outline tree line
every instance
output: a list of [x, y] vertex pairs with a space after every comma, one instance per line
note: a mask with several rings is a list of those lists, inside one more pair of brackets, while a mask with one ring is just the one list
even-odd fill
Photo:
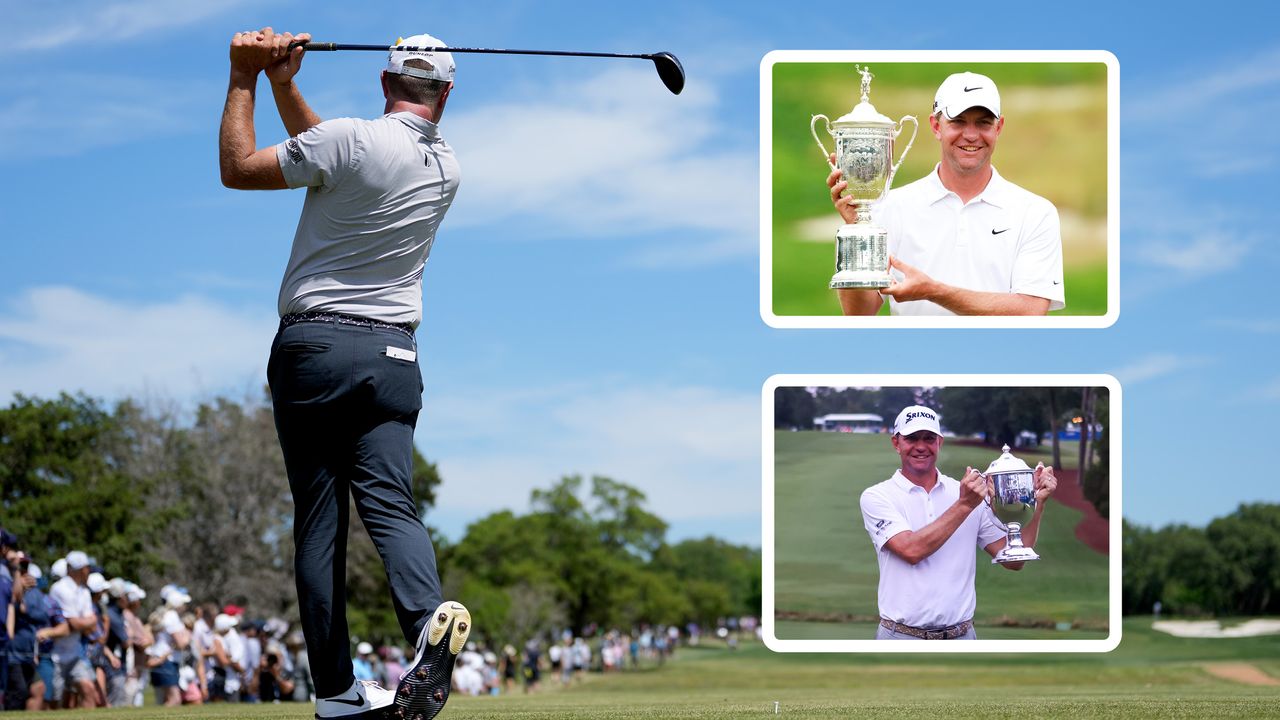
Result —
[[[297, 617], [293, 573], [292, 502], [269, 404], [263, 399], [214, 399], [189, 412], [163, 401], [127, 399], [111, 405], [85, 396], [64, 394], [51, 400], [18, 395], [0, 414], [0, 525], [19, 535], [26, 552], [45, 565], [75, 548], [91, 553], [108, 574], [128, 577], [151, 589], [171, 581], [187, 587], [195, 598], [246, 604], [259, 616]], [[760, 614], [760, 552], [713, 538], [667, 543], [667, 523], [647, 509], [642, 491], [609, 478], [568, 476], [532, 493], [529, 513], [498, 512], [474, 522], [457, 543], [443, 537], [428, 524], [441, 478], [437, 468], [415, 450], [414, 490], [420, 513], [434, 540], [446, 596], [466, 599], [480, 631], [496, 642], [521, 642], [534, 633], [563, 627], [579, 633], [592, 627], [629, 627], [641, 623], [713, 623], [726, 616]], [[382, 565], [353, 508], [348, 543], [348, 612], [352, 634], [364, 639], [398, 641], [399, 632]]]
[[872, 388], [784, 387], [775, 391], [774, 424], [777, 429], [805, 430], [814, 428], [814, 419], [827, 414], [846, 413], [874, 413], [884, 418], [884, 430], [889, 431], [897, 415], [904, 407], [917, 404], [932, 408], [941, 415], [943, 428], [958, 435], [979, 437], [987, 444], [998, 447], [1004, 444], [1016, 447], [1022, 431], [1032, 432], [1038, 445], [1042, 436], [1049, 434], [1053, 467], [1064, 468], [1059, 433], [1069, 421], [1080, 418], [1081, 437], [1077, 445], [1076, 467], [1084, 469], [1082, 483], [1084, 494], [1103, 517], [1109, 517], [1109, 434], [1104, 430], [1109, 421], [1109, 393], [1106, 387], [893, 387]]

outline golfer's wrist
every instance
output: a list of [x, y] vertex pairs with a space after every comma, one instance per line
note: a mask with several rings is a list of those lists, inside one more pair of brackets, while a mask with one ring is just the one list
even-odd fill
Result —
[[256, 83], [258, 75], [262, 71], [258, 69], [251, 70], [233, 67], [230, 73], [230, 80], [233, 85], [247, 85], [251, 86]]

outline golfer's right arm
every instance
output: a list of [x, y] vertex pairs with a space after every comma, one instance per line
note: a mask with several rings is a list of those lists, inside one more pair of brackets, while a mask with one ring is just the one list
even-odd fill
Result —
[[910, 564], [915, 565], [932, 555], [948, 540], [976, 507], [983, 501], [986, 484], [975, 469], [969, 468], [961, 482], [960, 495], [957, 501], [935, 520], [917, 531], [908, 530], [898, 533], [884, 543], [883, 547]]
[[230, 51], [230, 81], [219, 134], [219, 159], [222, 182], [226, 187], [236, 189], [282, 189], [287, 188], [274, 146], [255, 151], [256, 138], [253, 121], [257, 76], [271, 60], [272, 33], [270, 27], [254, 33], [239, 33], [232, 40]]

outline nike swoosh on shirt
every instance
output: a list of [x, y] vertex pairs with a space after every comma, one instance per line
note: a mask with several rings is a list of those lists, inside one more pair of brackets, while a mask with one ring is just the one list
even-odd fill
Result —
[[1009, 230], [1011, 228], [1006, 228], [998, 231], [994, 229], [991, 230], [991, 234], [996, 235], [996, 234], [1000, 234]]
[[973, 90], [981, 89], [982, 85], [981, 86], [971, 88], [967, 87], [963, 88], [963, 91], [966, 92], [975, 91]]

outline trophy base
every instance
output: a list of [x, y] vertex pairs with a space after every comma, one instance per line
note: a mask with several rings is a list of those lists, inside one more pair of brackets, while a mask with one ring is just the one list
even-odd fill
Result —
[[1032, 548], [1022, 547], [1006, 547], [998, 552], [992, 561], [992, 564], [1006, 564], [1037, 560], [1041, 558]]
[[876, 290], [890, 287], [892, 279], [888, 269], [887, 233], [885, 229], [866, 223], [844, 224], [836, 233], [836, 272], [829, 283], [830, 289], [857, 289]]
[[836, 273], [832, 278], [829, 285], [830, 289], [879, 289], [888, 288], [891, 284], [891, 276], [886, 272], [864, 271], [842, 271]]

